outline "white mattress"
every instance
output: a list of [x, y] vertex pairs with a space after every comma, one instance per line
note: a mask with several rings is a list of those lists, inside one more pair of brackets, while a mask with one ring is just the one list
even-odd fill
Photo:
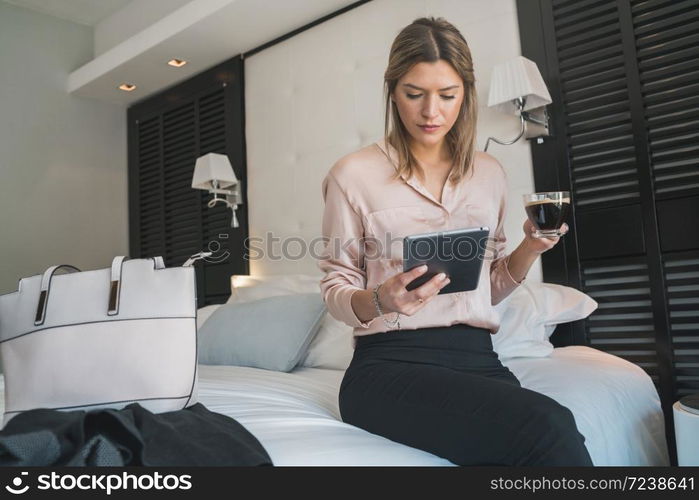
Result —
[[[401, 445], [339, 421], [337, 395], [343, 372], [338, 370], [300, 368], [291, 373], [272, 372], [251, 368], [220, 366], [202, 366], [200, 373], [200, 401], [212, 410], [232, 416], [258, 437], [276, 465], [452, 465], [448, 461], [428, 453]], [[669, 465], [662, 410], [657, 392], [650, 378], [642, 369], [620, 358], [583, 346], [556, 348], [549, 358], [515, 358], [505, 362], [525, 387], [546, 394], [572, 410], [595, 465]]]
[[570, 409], [574, 415], [579, 430], [586, 437], [586, 445], [594, 464], [600, 466], [636, 465], [641, 466], [667, 466], [670, 462], [666, 443], [664, 418], [658, 393], [651, 379], [643, 369], [623, 359], [586, 346], [569, 346], [555, 349], [550, 357], [540, 358], [517, 358], [504, 362], [519, 379], [523, 387], [545, 394]]
[[[344, 371], [312, 368], [299, 368], [289, 374], [252, 368], [228, 366], [199, 366], [199, 401], [209, 409], [233, 417], [257, 437], [270, 455], [275, 465], [453, 465], [446, 460], [425, 452], [396, 443], [340, 421], [337, 396]], [[556, 348], [548, 358], [517, 358], [503, 362], [513, 371], [524, 387], [546, 394], [572, 410], [595, 465], [669, 465], [662, 412], [657, 392], [650, 378], [642, 369], [620, 358], [583, 346]]]

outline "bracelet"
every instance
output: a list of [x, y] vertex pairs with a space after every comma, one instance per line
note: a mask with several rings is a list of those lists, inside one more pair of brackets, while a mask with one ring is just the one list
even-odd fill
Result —
[[[385, 316], [381, 309], [378, 294], [379, 289], [382, 284], [380, 283], [374, 287], [372, 296], [372, 300], [375, 306], [377, 312], [379, 316]], [[391, 323], [384, 317], [383, 319], [384, 323], [388, 328], [392, 328], [396, 326], [400, 331], [400, 322], [399, 324], [400, 313], [396, 313], [396, 319]]]
[[522, 279], [521, 281], [517, 281], [511, 273], [509, 269], [509, 264], [510, 258], [512, 254], [509, 254], [505, 259], [504, 263], [506, 272], [509, 276], [517, 285], [521, 285], [526, 279], [526, 273], [525, 275]]

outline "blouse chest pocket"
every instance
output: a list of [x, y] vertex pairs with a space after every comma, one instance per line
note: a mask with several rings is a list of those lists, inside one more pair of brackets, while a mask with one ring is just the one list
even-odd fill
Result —
[[378, 258], [397, 261], [402, 260], [403, 244], [403, 238], [406, 236], [431, 231], [427, 226], [427, 219], [421, 206], [403, 206], [383, 209], [369, 213], [366, 217], [367, 221], [367, 235], [371, 240]]
[[498, 222], [498, 212], [497, 208], [483, 204], [469, 204], [463, 203], [454, 211], [454, 215], [459, 228], [487, 227], [494, 232]]

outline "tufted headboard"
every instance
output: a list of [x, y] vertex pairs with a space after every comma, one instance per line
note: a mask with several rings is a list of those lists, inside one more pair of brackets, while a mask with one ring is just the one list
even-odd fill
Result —
[[[510, 139], [518, 135], [519, 123], [517, 117], [502, 114], [485, 107], [492, 65], [521, 54], [515, 0], [455, 0], [375, 0], [329, 20], [245, 59], [245, 89], [249, 232], [250, 242], [260, 250], [251, 252], [250, 275], [289, 274], [320, 274], [315, 258], [320, 250], [322, 206], [321, 181], [334, 162], [342, 156], [383, 137], [383, 76], [391, 43], [401, 28], [422, 15], [442, 16], [459, 28], [470, 46], [474, 62], [479, 102], [478, 145], [481, 150], [488, 136]], [[497, 158], [506, 170], [510, 189], [506, 229], [509, 252], [521, 242], [524, 213], [521, 194], [533, 191], [532, 163], [529, 142], [521, 141], [511, 146], [491, 146], [488, 152]], [[538, 261], [529, 273], [528, 280], [541, 281], [541, 269]]]

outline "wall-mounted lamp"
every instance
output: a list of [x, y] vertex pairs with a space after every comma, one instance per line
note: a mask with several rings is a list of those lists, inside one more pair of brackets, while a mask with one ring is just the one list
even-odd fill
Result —
[[515, 139], [509, 142], [501, 141], [493, 137], [488, 138], [484, 150], [486, 151], [491, 140], [502, 145], [510, 145], [516, 142], [524, 135], [527, 139], [545, 136], [549, 136], [548, 117], [546, 106], [552, 102], [550, 95], [536, 64], [522, 55], [494, 67], [491, 78], [488, 106], [510, 114], [519, 115], [521, 123], [521, 131]]
[[[232, 210], [232, 220], [231, 227], [239, 227], [236, 215], [237, 206], [242, 203], [241, 187], [241, 183], [237, 178], [233, 170], [231, 163], [226, 155], [214, 153], [209, 153], [200, 157], [196, 161], [192, 182], [192, 188], [207, 190], [214, 195], [214, 198], [208, 202], [207, 206], [211, 208], [218, 202], [223, 203]], [[224, 195], [224, 198], [218, 198], [219, 194]]]

